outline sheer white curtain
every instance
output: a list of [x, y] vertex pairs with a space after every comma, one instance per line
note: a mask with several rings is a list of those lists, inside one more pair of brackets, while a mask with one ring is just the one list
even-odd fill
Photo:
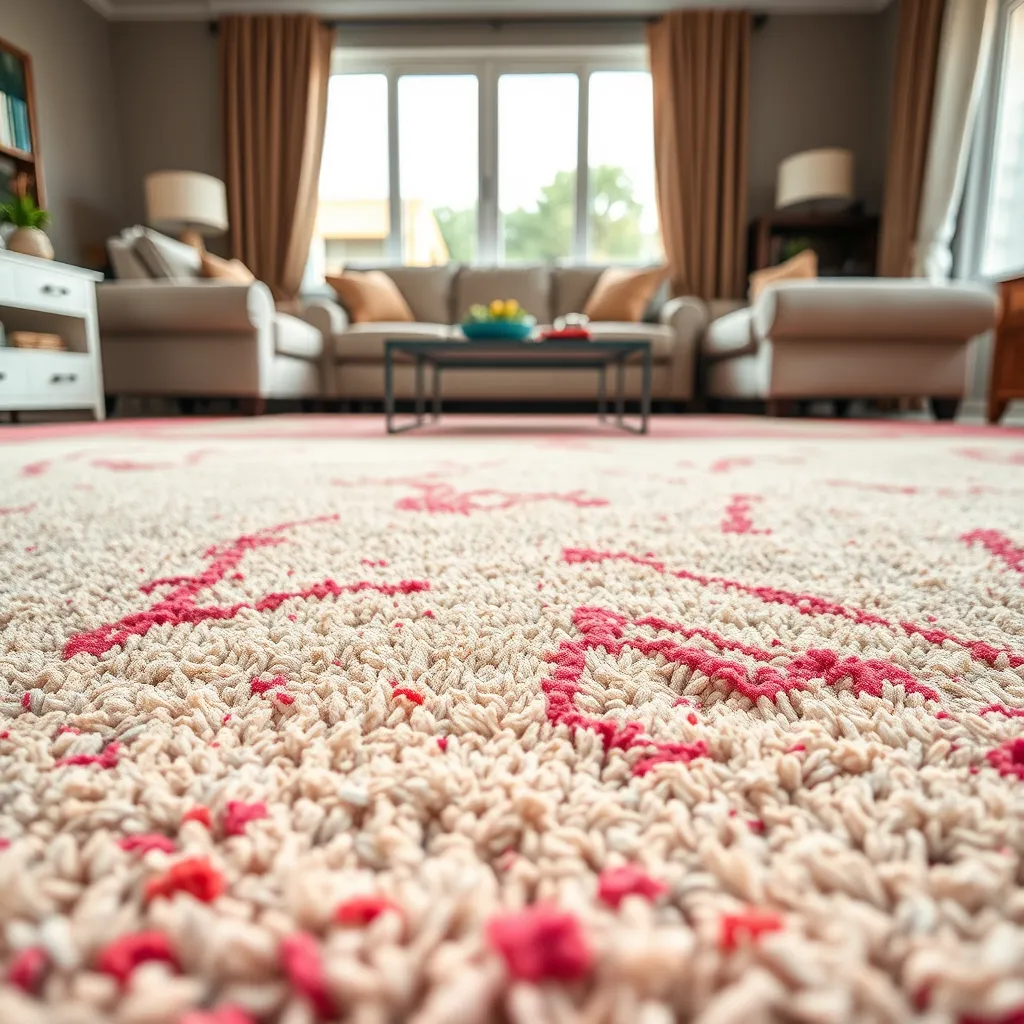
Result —
[[985, 84], [997, 14], [997, 0], [946, 0], [938, 59], [930, 136], [914, 251], [913, 275], [936, 281], [948, 280], [952, 270], [951, 245], [963, 191], [974, 128]]

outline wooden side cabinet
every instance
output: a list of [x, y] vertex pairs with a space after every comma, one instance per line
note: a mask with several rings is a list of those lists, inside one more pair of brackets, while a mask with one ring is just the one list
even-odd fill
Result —
[[996, 332], [988, 398], [987, 417], [990, 423], [997, 423], [1004, 413], [1009, 402], [1015, 399], [1024, 399], [1024, 277], [1000, 283], [1001, 310]]

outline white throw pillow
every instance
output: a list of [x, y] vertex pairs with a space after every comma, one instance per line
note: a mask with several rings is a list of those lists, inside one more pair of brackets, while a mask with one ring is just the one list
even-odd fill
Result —
[[143, 228], [139, 232], [133, 246], [133, 250], [153, 278], [177, 280], [196, 279], [201, 276], [202, 260], [200, 252], [193, 247], [148, 228]]

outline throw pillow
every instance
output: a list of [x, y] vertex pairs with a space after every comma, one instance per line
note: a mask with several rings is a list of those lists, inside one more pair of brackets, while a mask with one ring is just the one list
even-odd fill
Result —
[[197, 279], [200, 275], [201, 269], [201, 253], [192, 246], [175, 240], [150, 229], [144, 229], [134, 242], [134, 251], [153, 278], [179, 280]]
[[586, 302], [583, 312], [593, 321], [641, 322], [646, 308], [660, 285], [669, 272], [666, 266], [636, 271], [623, 268], [609, 268], [603, 271]]
[[254, 274], [238, 259], [226, 260], [204, 251], [202, 255], [201, 277], [236, 284], [251, 284], [256, 280]]
[[383, 271], [346, 272], [326, 277], [326, 281], [336, 292], [340, 303], [346, 310], [352, 323], [391, 322], [414, 322], [414, 317], [408, 304], [394, 281]]
[[781, 264], [753, 272], [749, 278], [749, 301], [754, 302], [769, 285], [788, 280], [816, 279], [818, 275], [818, 256], [814, 250], [807, 249]]

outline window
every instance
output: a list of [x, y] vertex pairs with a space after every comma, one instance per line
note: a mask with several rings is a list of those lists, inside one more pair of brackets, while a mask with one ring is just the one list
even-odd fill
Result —
[[598, 72], [590, 75], [588, 163], [589, 186], [588, 205], [587, 257], [590, 262], [650, 262], [660, 259], [661, 252], [656, 203], [653, 132], [653, 94], [650, 74], [646, 72]]
[[498, 81], [498, 202], [501, 221], [499, 256], [509, 263], [551, 261], [573, 255], [578, 143], [579, 80], [576, 74], [503, 74]]
[[414, 265], [444, 264], [449, 261], [473, 262], [477, 250], [478, 144], [478, 79], [471, 75], [403, 75], [398, 80], [398, 146], [402, 211], [402, 262]]
[[655, 197], [651, 84], [644, 48], [610, 47], [583, 52], [493, 50], [480, 60], [461, 51], [337, 51], [330, 89], [318, 219], [307, 281], [322, 280], [324, 268], [392, 263], [427, 265], [449, 262], [512, 263], [561, 261], [646, 263], [661, 258]]
[[1008, 5], [991, 165], [992, 177], [981, 271], [987, 276], [1000, 277], [1024, 271], [1024, 1]]

